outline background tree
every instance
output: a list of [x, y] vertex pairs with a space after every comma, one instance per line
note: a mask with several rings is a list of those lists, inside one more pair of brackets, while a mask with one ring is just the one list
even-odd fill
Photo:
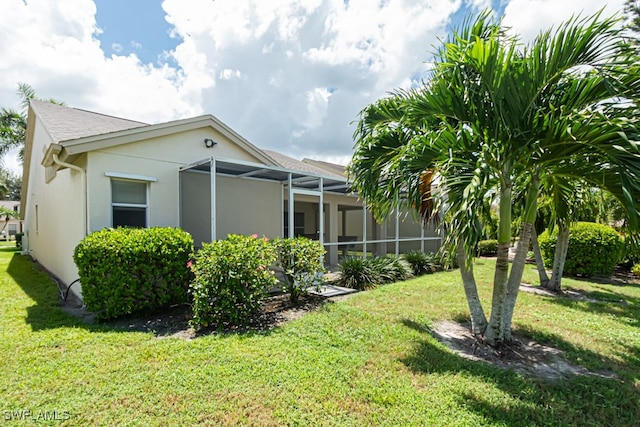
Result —
[[6, 200], [19, 201], [21, 197], [21, 193], [22, 179], [9, 171], [0, 169], [0, 199]]
[[[607, 190], [621, 202], [633, 227], [638, 227], [640, 192], [640, 152], [637, 145], [637, 115], [629, 115], [630, 107], [620, 103], [620, 99], [636, 100], [638, 92], [638, 63], [630, 50], [625, 48], [616, 19], [600, 19], [598, 15], [587, 19], [573, 19], [553, 31], [543, 32], [530, 44], [523, 48], [515, 37], [508, 36], [497, 21], [484, 12], [473, 21], [466, 21], [436, 53], [433, 73], [421, 87], [397, 91], [362, 110], [355, 134], [356, 148], [349, 169], [355, 188], [380, 220], [398, 208], [419, 207], [424, 198], [419, 179], [425, 170], [435, 171], [446, 198], [447, 243], [457, 246], [462, 280], [471, 316], [472, 330], [492, 345], [498, 346], [511, 340], [511, 323], [542, 184], [554, 177], [557, 182], [580, 179]], [[479, 214], [488, 195], [496, 195], [498, 202], [498, 250], [491, 305], [491, 317], [487, 320], [478, 295], [472, 264], [473, 249], [483, 234]], [[512, 211], [516, 194], [521, 192], [524, 203], [519, 247], [510, 270], [508, 256], [511, 233]]]
[[627, 25], [628, 29], [632, 31], [633, 37], [631, 43], [637, 47], [640, 43], [640, 1], [636, 0], [626, 0], [624, 8], [625, 18]]
[[[18, 157], [22, 162], [24, 159], [24, 145], [26, 136], [27, 116], [30, 99], [41, 99], [36, 97], [35, 90], [29, 85], [25, 83], [19, 83], [17, 93], [20, 100], [20, 112], [10, 108], [4, 108], [0, 109], [0, 158], [4, 158], [8, 152], [15, 148], [19, 148]], [[64, 105], [64, 103], [50, 98], [48, 101], [60, 105]]]

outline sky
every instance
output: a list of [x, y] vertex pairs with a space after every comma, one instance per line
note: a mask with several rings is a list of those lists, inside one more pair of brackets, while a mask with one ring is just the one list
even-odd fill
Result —
[[[61, 100], [68, 106], [150, 123], [158, 123], [211, 113], [255, 145], [301, 159], [305, 157], [346, 164], [352, 154], [355, 123], [362, 108], [396, 89], [418, 84], [428, 69], [436, 46], [469, 14], [490, 8], [524, 41], [533, 39], [538, 32], [580, 13], [589, 15], [605, 7], [604, 16], [622, 12], [624, 0], [354, 0], [38, 0], [3, 0], [0, 6], [0, 107], [19, 109], [18, 82], [31, 85], [39, 98]], [[11, 155], [4, 163], [18, 173], [20, 166]]]

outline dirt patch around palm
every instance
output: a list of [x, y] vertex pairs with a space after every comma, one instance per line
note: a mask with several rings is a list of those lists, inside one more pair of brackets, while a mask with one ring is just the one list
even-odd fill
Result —
[[570, 363], [566, 358], [561, 350], [534, 341], [517, 335], [512, 342], [499, 349], [494, 348], [472, 334], [469, 325], [462, 324], [451, 321], [440, 321], [431, 331], [432, 335], [449, 348], [462, 357], [471, 360], [484, 362], [502, 368], [515, 370], [524, 374], [552, 381], [570, 377], [574, 375], [585, 375], [609, 378], [616, 378], [616, 374], [610, 371], [592, 372], [581, 366]]

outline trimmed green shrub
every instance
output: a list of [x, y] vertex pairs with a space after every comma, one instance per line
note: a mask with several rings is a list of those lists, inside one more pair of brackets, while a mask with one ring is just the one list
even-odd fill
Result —
[[193, 238], [183, 230], [172, 228], [118, 228], [106, 229], [89, 234], [75, 248], [73, 258], [78, 268], [84, 303], [89, 311], [97, 312], [99, 319], [106, 320], [139, 312], [155, 310], [168, 305], [186, 302], [188, 298], [189, 271], [185, 266], [193, 249]]
[[406, 253], [402, 256], [410, 265], [414, 276], [419, 276], [425, 274], [430, 274], [443, 269], [438, 263], [438, 257], [434, 254], [415, 250]]
[[635, 265], [634, 265], [631, 270], [634, 275], [640, 277], [640, 263]]
[[405, 280], [412, 276], [411, 267], [407, 261], [396, 258], [384, 257], [375, 257], [367, 258], [351, 257], [344, 260], [339, 266], [339, 277], [336, 281], [336, 284], [354, 289], [362, 290], [374, 287], [380, 285]]
[[478, 242], [478, 256], [493, 256], [497, 255], [498, 245], [498, 241], [493, 239], [489, 240], [482, 240]]
[[253, 236], [230, 235], [227, 239], [206, 243], [195, 255], [189, 266], [194, 276], [190, 286], [190, 291], [193, 298], [193, 312], [192, 325], [197, 328], [210, 326], [221, 327], [225, 325], [236, 326], [246, 324], [260, 308], [266, 297], [268, 288], [275, 286], [278, 282], [270, 268], [277, 259], [275, 247], [265, 239]]
[[[603, 224], [580, 222], [571, 227], [567, 255], [564, 270], [564, 274], [585, 276], [598, 275], [611, 275], [620, 260], [623, 247], [623, 241], [619, 234], [612, 228]], [[547, 230], [539, 236], [539, 243], [544, 263], [547, 268], [552, 268], [557, 238], [557, 230], [550, 234]]]
[[283, 286], [283, 290], [289, 293], [291, 301], [296, 302], [301, 295], [305, 295], [310, 287], [314, 287], [318, 288], [323, 282], [322, 274], [324, 271], [324, 260], [325, 250], [321, 242], [302, 237], [291, 238], [279, 238], [272, 241], [276, 249], [278, 257], [277, 265], [283, 269], [285, 280]]

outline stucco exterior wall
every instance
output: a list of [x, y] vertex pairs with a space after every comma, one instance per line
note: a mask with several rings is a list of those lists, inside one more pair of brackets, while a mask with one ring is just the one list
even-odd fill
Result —
[[[25, 212], [23, 248], [31, 257], [64, 282], [68, 284], [78, 278], [77, 269], [72, 258], [75, 247], [84, 236], [85, 221], [83, 206], [84, 183], [82, 174], [68, 169], [59, 171], [55, 179], [48, 183], [45, 182], [45, 168], [39, 165], [44, 156], [44, 150], [50, 141], [48, 135], [44, 132], [40, 123], [36, 122], [34, 129], [34, 146], [32, 152], [33, 164], [38, 165], [30, 168], [28, 199]], [[82, 169], [87, 165], [83, 156], [77, 163]], [[77, 293], [81, 290], [73, 286], [72, 290]]]
[[[260, 161], [212, 129], [207, 128], [137, 142], [94, 151], [88, 154], [88, 166], [90, 232], [112, 226], [111, 207], [111, 178], [106, 174], [115, 173], [120, 174], [139, 175], [154, 179], [148, 183], [149, 226], [180, 226], [179, 181], [179, 168], [210, 157], [229, 158], [251, 162]], [[206, 138], [211, 138], [218, 142], [213, 148], [206, 148], [202, 140]]]

